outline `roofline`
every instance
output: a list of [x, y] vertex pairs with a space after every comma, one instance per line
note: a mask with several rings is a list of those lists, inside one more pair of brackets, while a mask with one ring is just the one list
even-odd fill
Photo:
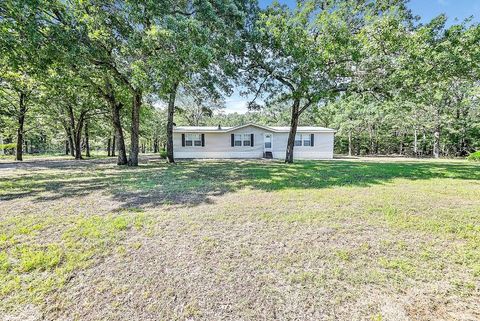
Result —
[[236, 126], [231, 128], [227, 130], [224, 131], [226, 132], [228, 132], [232, 131], [246, 127], [251, 126], [256, 127], [267, 130], [274, 132], [278, 132], [278, 131], [270, 127], [264, 125], [260, 125], [252, 123], [246, 123], [248, 124]]
[[[226, 129], [207, 129], [203, 130], [198, 128], [194, 129], [179, 129], [175, 127], [174, 126], [173, 131], [178, 132], [202, 132], [209, 133], [207, 132], [221, 133], [225, 133], [233, 131], [250, 126], [256, 127], [276, 133], [285, 132], [289, 132], [289, 130], [278, 130], [268, 126], [264, 125], [260, 125], [253, 123], [248, 123], [244, 125], [241, 125]], [[323, 128], [325, 129], [313, 130], [308, 130], [308, 132], [329, 132], [336, 133], [337, 131], [333, 129], [327, 128]], [[301, 130], [302, 125], [296, 128]], [[202, 126], [198, 126], [196, 127], [200, 127]], [[178, 126], [181, 127], [183, 126]]]
[[224, 129], [219, 129], [221, 130], [215, 129], [178, 129], [174, 127], [173, 131], [176, 132], [191, 132], [195, 133], [197, 132], [201, 132], [210, 133], [208, 132], [217, 133], [221, 133], [228, 132]]

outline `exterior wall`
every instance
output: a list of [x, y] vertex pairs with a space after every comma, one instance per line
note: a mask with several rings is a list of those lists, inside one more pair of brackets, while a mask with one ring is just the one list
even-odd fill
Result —
[[[264, 150], [264, 133], [273, 133], [272, 148], [273, 157], [277, 159], [283, 159], [285, 156], [288, 137], [288, 133], [278, 133], [272, 132], [253, 126], [249, 126], [234, 131], [217, 133], [205, 132], [205, 146], [182, 146], [182, 133], [174, 132], [173, 138], [174, 150], [174, 157], [179, 159], [186, 158], [262, 158]], [[333, 158], [333, 144], [334, 134], [326, 132], [316, 132], [314, 139], [314, 147], [295, 146], [294, 151], [294, 158], [299, 159], [328, 159]], [[254, 134], [254, 146], [231, 146], [231, 134]]]
[[[208, 132], [204, 133], [205, 137], [205, 147], [195, 146], [182, 146], [182, 133], [174, 133], [173, 141], [174, 145], [174, 157], [177, 158], [255, 158], [263, 158], [263, 134], [265, 130], [253, 126], [250, 126], [229, 132], [212, 133]], [[254, 133], [254, 146], [241, 146], [231, 147], [231, 134], [251, 134]]]
[[[318, 132], [314, 134], [314, 146], [294, 146], [294, 159], [333, 159], [334, 139], [334, 133], [324, 132]], [[273, 157], [277, 159], [284, 159], [286, 156], [286, 148], [288, 140], [289, 133], [273, 133]]]

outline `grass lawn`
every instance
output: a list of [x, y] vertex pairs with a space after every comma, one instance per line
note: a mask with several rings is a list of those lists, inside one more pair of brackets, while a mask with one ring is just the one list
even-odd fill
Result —
[[0, 163], [0, 320], [210, 320], [480, 320], [480, 165], [461, 161], [358, 160], [308, 161], [287, 165], [280, 162], [258, 161], [194, 161], [168, 165], [150, 157], [138, 168], [117, 167], [108, 160], [74, 161], [34, 161], [26, 165]]

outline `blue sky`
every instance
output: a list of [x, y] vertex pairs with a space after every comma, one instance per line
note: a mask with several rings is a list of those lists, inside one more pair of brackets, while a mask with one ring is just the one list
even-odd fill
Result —
[[[448, 22], [449, 25], [454, 24], [458, 21], [461, 21], [471, 16], [473, 16], [476, 22], [480, 21], [480, 0], [410, 0], [409, 6], [413, 13], [420, 16], [423, 23], [427, 22], [440, 14], [445, 13], [449, 19]], [[235, 93], [234, 95], [226, 99], [226, 108], [225, 112], [230, 113], [236, 112], [240, 113], [244, 113], [247, 111], [246, 106], [246, 99]], [[279, 1], [293, 7], [297, 1], [294, 0], [281, 0]], [[265, 7], [272, 3], [272, 0], [259, 0], [262, 7]]]
[[410, 0], [409, 6], [413, 13], [422, 16], [422, 22], [428, 21], [442, 13], [445, 13], [449, 19], [449, 24], [454, 24], [456, 19], [463, 20], [473, 15], [475, 21], [479, 21], [480, 15], [480, 0]]
[[[479, 21], [480, 15], [480, 0], [410, 0], [409, 6], [413, 13], [422, 17], [422, 21], [424, 22], [428, 21], [442, 13], [446, 13], [449, 18], [449, 23], [451, 24], [455, 22], [455, 18], [462, 20], [472, 15]], [[296, 0], [279, 0], [279, 2], [284, 3], [290, 6], [295, 6]], [[259, 0], [261, 6], [265, 7], [272, 3], [272, 0]]]

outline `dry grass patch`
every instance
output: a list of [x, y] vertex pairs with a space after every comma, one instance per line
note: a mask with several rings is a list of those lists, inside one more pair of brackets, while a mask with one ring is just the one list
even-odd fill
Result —
[[349, 161], [283, 163], [252, 161], [218, 162], [182, 162], [171, 166], [156, 162], [145, 163], [137, 169], [121, 168], [103, 162], [61, 167], [48, 166], [0, 172], [0, 214], [0, 313], [12, 316], [35, 311], [45, 319], [109, 320], [128, 319], [155, 320], [247, 320], [270, 319], [293, 320], [472, 320], [480, 318], [480, 166], [464, 162], [393, 162], [372, 160], [367, 162]]
[[43, 216], [30, 215], [25, 217], [13, 218], [0, 221], [0, 231], [2, 231], [0, 239], [0, 294], [2, 298], [0, 307], [4, 310], [10, 310], [25, 304], [40, 304], [44, 302], [45, 296], [66, 286], [79, 270], [85, 269], [101, 260], [112, 252], [112, 246], [117, 246], [123, 240], [130, 229], [143, 230], [149, 221], [145, 215], [133, 214], [126, 211], [118, 214], [104, 216], [92, 215], [84, 217], [74, 216], [64, 216], [60, 217], [53, 215], [47, 217]]

